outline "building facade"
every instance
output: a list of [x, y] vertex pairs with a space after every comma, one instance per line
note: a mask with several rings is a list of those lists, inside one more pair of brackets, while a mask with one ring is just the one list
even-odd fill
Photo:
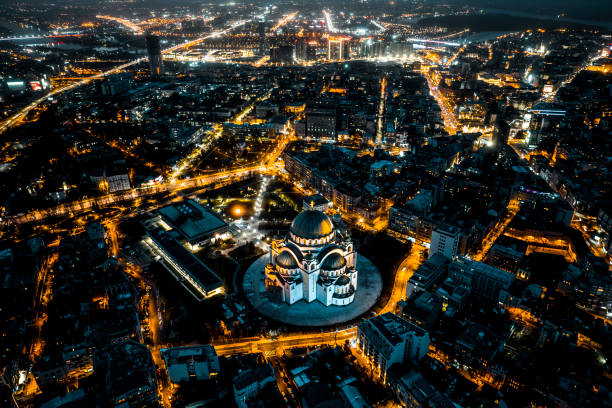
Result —
[[430, 337], [428, 332], [422, 328], [390, 312], [361, 322], [358, 326], [357, 344], [358, 348], [372, 363], [379, 371], [381, 375], [385, 376], [388, 369], [395, 363], [402, 363], [408, 360], [419, 360], [427, 354], [430, 342]]
[[453, 259], [457, 255], [461, 236], [461, 232], [459, 228], [448, 225], [440, 225], [432, 231], [429, 255], [430, 258], [436, 254], [440, 254], [449, 259]]

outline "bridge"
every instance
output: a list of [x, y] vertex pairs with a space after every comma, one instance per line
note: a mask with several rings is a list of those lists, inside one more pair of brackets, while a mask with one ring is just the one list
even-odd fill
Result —
[[73, 33], [75, 34], [59, 34], [37, 35], [26, 35], [6, 37], [0, 37], [0, 41], [16, 41], [20, 40], [39, 39], [47, 39], [75, 37], [80, 37], [87, 36], [90, 34], [79, 34]]

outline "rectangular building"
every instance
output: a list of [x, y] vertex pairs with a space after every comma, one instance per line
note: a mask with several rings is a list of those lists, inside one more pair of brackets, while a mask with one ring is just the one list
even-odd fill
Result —
[[422, 292], [431, 288], [443, 279], [447, 271], [449, 260], [448, 258], [440, 254], [436, 254], [432, 256], [417, 269], [407, 283], [406, 296], [409, 299], [413, 294]]
[[183, 383], [192, 380], [203, 380], [208, 379], [219, 373], [220, 370], [218, 357], [214, 348], [210, 345], [203, 345], [201, 346], [175, 347], [161, 350], [161, 354], [164, 359], [168, 373], [169, 378], [172, 383]]
[[163, 221], [179, 233], [187, 242], [193, 248], [210, 242], [214, 242], [215, 236], [225, 234], [229, 229], [228, 224], [219, 217], [206, 209], [192, 199], [164, 207], [158, 210], [158, 214], [162, 217]]
[[453, 259], [457, 255], [461, 236], [461, 231], [459, 228], [449, 225], [441, 225], [432, 230], [429, 256], [430, 258], [438, 253], [449, 259]]
[[508, 291], [515, 278], [514, 274], [481, 262], [471, 260], [464, 258], [459, 258], [449, 266], [449, 276], [459, 283], [463, 283], [470, 286], [473, 294], [486, 298], [495, 302], [500, 301], [500, 292], [504, 291]]
[[408, 359], [419, 360], [427, 354], [430, 342], [429, 333], [422, 328], [392, 313], [386, 313], [359, 323], [358, 328], [357, 344], [359, 349], [373, 364], [379, 371], [382, 376], [386, 376], [387, 370], [395, 363], [402, 363]]
[[164, 260], [164, 265], [174, 276], [196, 299], [201, 300], [218, 294], [223, 293], [223, 280], [214, 272], [194, 255], [166, 232], [160, 229], [156, 229], [147, 231], [148, 238], [146, 241], [149, 245], [154, 253], [158, 255]]

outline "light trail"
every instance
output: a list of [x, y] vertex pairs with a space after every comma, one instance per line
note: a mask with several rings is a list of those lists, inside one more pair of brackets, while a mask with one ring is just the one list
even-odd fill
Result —
[[[205, 141], [201, 143], [186, 156], [180, 163], [177, 169], [170, 174], [170, 182], [174, 182], [182, 176], [192, 165], [194, 161], [200, 157], [203, 152], [208, 150], [217, 139], [222, 136], [223, 130], [222, 125], [216, 124], [213, 129], [207, 132], [207, 137]], [[232, 122], [238, 124], [242, 124], [243, 120], [254, 107], [256, 103], [268, 99], [271, 94], [272, 90], [270, 90], [251, 103], [235, 116]]]
[[389, 299], [387, 303], [378, 314], [383, 314], [389, 312], [395, 312], [398, 303], [406, 297], [407, 283], [421, 264], [420, 260], [421, 254], [425, 247], [416, 243], [413, 243], [410, 251], [400, 264], [397, 269], [394, 280], [392, 291]]
[[25, 214], [19, 214], [11, 217], [7, 217], [7, 221], [19, 224], [41, 221], [50, 217], [70, 216], [97, 208], [108, 208], [120, 203], [128, 202], [164, 193], [175, 193], [183, 190], [208, 187], [212, 188], [219, 187], [247, 178], [267, 170], [263, 165], [255, 165], [219, 172], [213, 175], [205, 175], [187, 179], [157, 184], [151, 186], [134, 188], [129, 190], [81, 200], [52, 207], [47, 209], [35, 210]]
[[0, 41], [13, 41], [20, 40], [35, 39], [56, 38], [79, 37], [88, 36], [90, 34], [51, 34], [49, 35], [38, 35], [22, 36], [6, 37], [0, 38]]
[[129, 20], [123, 18], [110, 16], [108, 15], [96, 15], [96, 18], [115, 22], [120, 24], [131, 30], [136, 34], [140, 35], [144, 32], [142, 28], [138, 25], [134, 23], [133, 23]]
[[508, 211], [504, 217], [498, 221], [496, 225], [490, 230], [482, 241], [481, 248], [474, 254], [473, 259], [477, 261], [481, 261], [485, 259], [492, 246], [495, 242], [505, 231], [510, 222], [514, 219], [520, 208], [520, 204], [518, 200], [512, 197], [508, 204]]
[[459, 48], [459, 50], [446, 62], [445, 66], [448, 67], [452, 64], [461, 53], [462, 52], [465, 50], [465, 45], [464, 45]]
[[357, 332], [356, 327], [350, 327], [346, 329], [321, 333], [301, 334], [291, 334], [279, 336], [278, 338], [272, 338], [238, 339], [232, 342], [212, 342], [215, 350], [219, 356], [248, 353], [264, 353], [281, 355], [284, 350], [297, 347], [305, 347], [327, 345], [342, 345], [345, 341], [355, 339]]
[[259, 67], [263, 65], [264, 64], [269, 61], [270, 57], [267, 55], [266, 55], [257, 60], [253, 65], [255, 67]]
[[371, 22], [371, 23], [377, 27], [382, 31], [386, 31], [386, 27], [382, 25], [376, 21], [372, 19]]
[[456, 118], [454, 113], [454, 109], [450, 103], [447, 99], [441, 92], [436, 84], [432, 75], [428, 70], [424, 75], [426, 79], [431, 93], [434, 98], [440, 107], [445, 124], [445, 128], [448, 133], [452, 135], [456, 133], [459, 126]]
[[333, 33], [336, 32], [337, 32], [337, 30], [332, 21], [330, 13], [325, 10], [323, 10], [322, 13], [324, 14], [326, 21], [326, 27], [328, 31]]
[[379, 107], [377, 117], [378, 123], [377, 121], [376, 142], [377, 147], [382, 145], [382, 143], [385, 112], [386, 96], [386, 91], [387, 79], [384, 75], [380, 82], [380, 96]]
[[279, 20], [269, 31], [273, 32], [284, 26], [294, 19], [297, 16], [298, 12], [296, 11]]
[[443, 41], [437, 40], [424, 39], [416, 38], [408, 38], [408, 41], [415, 42], [421, 42], [428, 43], [439, 44], [447, 46], [461, 46], [461, 43]]

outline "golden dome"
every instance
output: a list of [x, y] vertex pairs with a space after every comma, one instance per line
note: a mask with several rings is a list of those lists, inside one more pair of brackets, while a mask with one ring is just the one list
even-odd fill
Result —
[[284, 250], [286, 251], [283, 251], [277, 256], [276, 261], [277, 265], [283, 268], [288, 269], [293, 269], [298, 267], [297, 263], [293, 256], [288, 251]]
[[331, 254], [325, 259], [325, 260], [322, 266], [322, 269], [327, 270], [336, 270], [340, 269], [345, 266], [346, 266], [346, 259], [342, 256], [336, 252], [335, 252]]
[[332, 233], [334, 229], [333, 223], [327, 215], [321, 211], [311, 210], [307, 210], [300, 213], [293, 221], [290, 229], [293, 234], [302, 238], [313, 239], [324, 237]]

